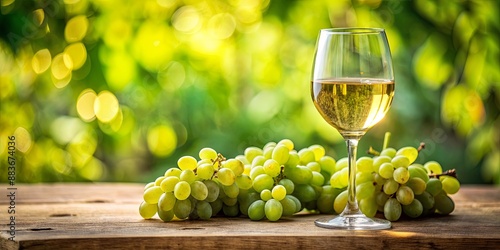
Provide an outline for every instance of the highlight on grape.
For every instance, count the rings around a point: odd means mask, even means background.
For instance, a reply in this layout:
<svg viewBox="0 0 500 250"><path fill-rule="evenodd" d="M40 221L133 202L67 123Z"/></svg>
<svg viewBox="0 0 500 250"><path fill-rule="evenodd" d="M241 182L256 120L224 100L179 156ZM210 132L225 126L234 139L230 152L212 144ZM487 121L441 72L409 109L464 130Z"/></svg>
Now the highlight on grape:
<svg viewBox="0 0 500 250"><path fill-rule="evenodd" d="M241 155L228 159L212 148L204 148L199 151L198 159L192 156L184 156L178 159L177 166L166 170L165 174L145 185L143 196L143 200L139 207L139 213L145 219L150 219L156 215L164 221L191 219L207 220L214 216L245 217L255 221L265 220L276 221L304 210L312 213L339 214L344 210L347 202L348 167L347 158L335 159L325 154L325 149L320 144L297 150L291 140L283 139L277 143L269 142L262 148L252 146L245 149ZM356 190L359 207L366 216L373 217L378 214L391 221L397 221L403 217L410 219L437 214L447 215L454 211L455 205L449 195L457 193L460 187L454 170L443 171L442 166L437 162L416 163L420 151L425 147L423 143L417 148L409 146L398 149L388 147L390 133L386 133L382 150L378 152L372 148L367 152L373 157L364 156L357 159Z"/></svg>

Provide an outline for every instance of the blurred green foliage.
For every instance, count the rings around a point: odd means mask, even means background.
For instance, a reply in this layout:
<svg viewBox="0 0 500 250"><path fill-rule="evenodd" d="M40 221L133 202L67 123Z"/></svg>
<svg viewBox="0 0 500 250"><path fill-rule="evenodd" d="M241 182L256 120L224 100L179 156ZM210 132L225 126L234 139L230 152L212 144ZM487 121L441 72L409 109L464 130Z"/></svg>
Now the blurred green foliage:
<svg viewBox="0 0 500 250"><path fill-rule="evenodd" d="M309 92L310 73L316 37L320 28L362 26L386 28L393 56L396 75L396 97L387 117L367 133L360 144L359 151L366 151L370 145L380 149L385 131L392 132L391 147L416 146L422 141L428 145L417 161L437 160L447 169L456 168L462 183L500 183L500 0L417 0L413 1L347 0L280 1L276 0L123 0L0 0L0 11L0 159L7 159L7 136L15 134L17 146L17 182L91 181L147 181L174 165L181 155L196 155L201 148L209 146L229 157L239 155L248 146L262 146L267 142L290 137L298 148L320 143L337 159L347 155L340 135L321 118L314 108ZM1 181L7 180L7 171L1 171Z"/></svg>

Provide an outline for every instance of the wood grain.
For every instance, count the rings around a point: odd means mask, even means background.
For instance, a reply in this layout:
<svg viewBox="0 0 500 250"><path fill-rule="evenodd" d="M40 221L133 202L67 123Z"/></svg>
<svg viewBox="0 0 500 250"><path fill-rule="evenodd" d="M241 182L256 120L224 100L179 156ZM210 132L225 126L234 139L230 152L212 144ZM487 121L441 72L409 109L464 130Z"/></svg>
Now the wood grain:
<svg viewBox="0 0 500 250"><path fill-rule="evenodd" d="M305 213L275 222L253 222L246 218L213 218L208 221L177 221L165 223L158 219L144 220L138 215L138 206L142 198L143 185L126 183L58 184L17 185L16 202L16 242L8 240L9 235L6 229L0 232L0 249L149 249L153 248L188 249L196 248L211 249L338 249L351 248L364 249L498 249L500 245L500 188L485 186L465 186L452 197L456 204L456 210L449 216L439 216L413 220L403 220L393 223L392 229L377 231L350 231L323 229L315 226L313 221L323 215L309 214ZM7 185L0 185L2 196L0 200L0 218L3 225L9 223Z"/></svg>

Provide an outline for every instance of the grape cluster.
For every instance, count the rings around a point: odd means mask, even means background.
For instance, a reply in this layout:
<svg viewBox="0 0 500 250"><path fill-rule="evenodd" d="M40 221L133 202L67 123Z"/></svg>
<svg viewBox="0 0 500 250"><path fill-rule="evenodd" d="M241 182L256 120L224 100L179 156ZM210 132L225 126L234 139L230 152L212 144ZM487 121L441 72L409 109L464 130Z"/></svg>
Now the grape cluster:
<svg viewBox="0 0 500 250"><path fill-rule="evenodd" d="M197 158L190 156L184 156L179 159L176 167L168 169L165 174L145 186L142 202L139 207L140 215L147 220L156 215L163 221L170 221L174 219L200 219L207 220L216 215L233 216L245 216L253 220L277 221L284 216L289 216L303 210L328 214L341 213L345 208L348 198L347 192L348 178L348 159L344 158L338 160L326 155L323 147L317 144L296 151L293 141L284 139L277 143L273 142L267 143L263 148L255 147L247 147L242 154L230 159L226 158L211 148L202 148ZM422 165L415 163L419 150L413 147L404 147L398 150L387 147L373 157L362 157L357 160L356 190L358 203L362 212L371 218L381 211L386 219L396 221L404 214L411 218L437 213L448 214L454 210L454 201L447 195L456 193L460 186L458 180L447 172L443 173L441 165L433 160Z"/></svg>

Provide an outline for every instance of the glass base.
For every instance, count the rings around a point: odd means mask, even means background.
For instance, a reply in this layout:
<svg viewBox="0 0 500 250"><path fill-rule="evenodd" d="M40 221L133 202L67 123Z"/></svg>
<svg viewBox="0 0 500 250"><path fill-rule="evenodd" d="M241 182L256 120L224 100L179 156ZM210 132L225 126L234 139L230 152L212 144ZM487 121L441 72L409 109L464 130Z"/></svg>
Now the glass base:
<svg viewBox="0 0 500 250"><path fill-rule="evenodd" d="M374 230L387 229L391 228L391 222L386 220L375 218L369 218L362 214L353 214L349 215L340 215L336 217L332 218L331 217L327 218L320 218L315 221L315 225L320 227L334 229L359 230Z"/></svg>

